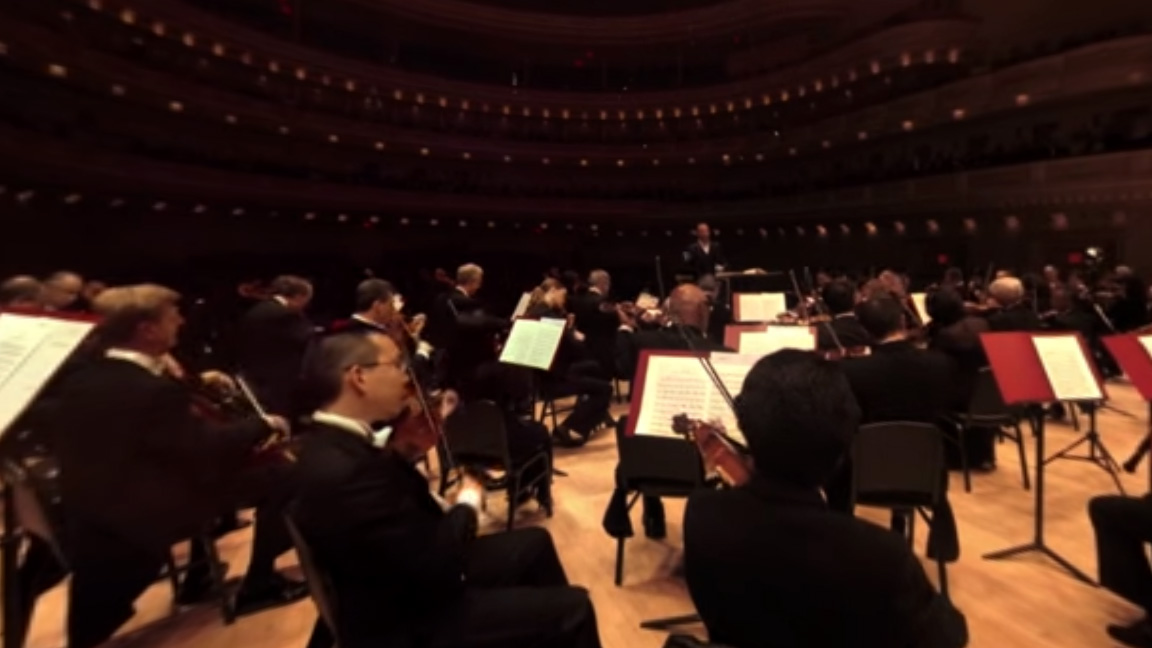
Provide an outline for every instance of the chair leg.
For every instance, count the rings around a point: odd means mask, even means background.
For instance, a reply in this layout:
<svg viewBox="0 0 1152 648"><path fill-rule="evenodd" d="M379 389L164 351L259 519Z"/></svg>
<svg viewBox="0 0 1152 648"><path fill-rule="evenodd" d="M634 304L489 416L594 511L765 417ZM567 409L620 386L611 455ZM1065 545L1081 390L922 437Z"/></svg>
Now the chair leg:
<svg viewBox="0 0 1152 648"><path fill-rule="evenodd" d="M520 476L518 472L505 478L511 477L508 481L507 491L508 497L508 509L506 527L506 531L511 531L513 527L519 498L520 484Z"/></svg>
<svg viewBox="0 0 1152 648"><path fill-rule="evenodd" d="M941 594L946 600L950 599L949 593L946 562L942 560L937 560L938 572L939 590Z"/></svg>
<svg viewBox="0 0 1152 648"><path fill-rule="evenodd" d="M625 538L621 537L617 538L616 557L614 582L617 587L622 586L624 560Z"/></svg>
<svg viewBox="0 0 1152 648"><path fill-rule="evenodd" d="M225 585L225 575L222 571L218 553L214 539L209 535L203 535L198 539L204 547L205 558L208 562L208 568L211 581L219 599L222 617L225 625L231 625L235 620L235 610Z"/></svg>
<svg viewBox="0 0 1152 648"><path fill-rule="evenodd" d="M962 472L966 493L971 493L971 474L965 442L965 437L963 425L957 427L957 433L958 447L960 456Z"/></svg>
<svg viewBox="0 0 1152 648"><path fill-rule="evenodd" d="M1017 424L1014 426L1017 439L1015 439L1018 449L1019 456L1022 475L1023 486L1025 490L1030 490L1030 479L1022 432L1021 427Z"/></svg>

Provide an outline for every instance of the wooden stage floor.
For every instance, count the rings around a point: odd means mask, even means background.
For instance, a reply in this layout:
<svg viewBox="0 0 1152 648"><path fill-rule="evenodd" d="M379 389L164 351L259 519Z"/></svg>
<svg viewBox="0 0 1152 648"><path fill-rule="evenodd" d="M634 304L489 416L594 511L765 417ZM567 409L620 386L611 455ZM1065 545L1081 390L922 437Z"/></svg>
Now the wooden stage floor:
<svg viewBox="0 0 1152 648"><path fill-rule="evenodd" d="M962 558L948 570L953 598L969 619L971 644L975 648L1029 647L1076 648L1113 646L1103 631L1105 624L1135 619L1139 611L1106 591L1081 584L1036 554L995 563L981 559L983 553L1030 540L1033 521L1033 495L1023 490L1014 447L1006 444L999 447L999 469L991 474L973 474L973 493L965 494L960 474L952 474L951 493L961 536ZM550 528L571 581L589 588L596 606L602 640L606 648L659 648L665 635L639 629L640 620L692 612L684 584L674 575L681 556L682 501L670 500L667 505L668 539L659 542L637 537L627 543L625 586L612 585L615 542L601 530L601 518L612 487L616 453L612 434L600 433L586 448L557 452L557 465L571 476L556 479L556 515L548 521L531 504L520 511L519 524L540 524ZM170 586L161 580L137 602L138 614L112 644L132 648L167 646L175 648L303 648L316 616L310 600L241 619L225 628L215 608L209 606L173 611ZM1047 468L1047 535L1051 546L1090 575L1095 575L1094 543L1085 507L1092 496L1116 491L1105 472L1086 462L1057 461ZM1098 425L1109 449L1123 462L1147 429L1147 409L1128 384L1109 385L1113 405L1131 416L1105 411ZM64 587L49 593L39 604L28 646L35 648L63 647ZM221 551L234 577L244 572L250 539L247 530L221 540ZM1068 424L1050 424L1048 450L1058 450L1077 437ZM1148 484L1147 464L1135 475L1122 476L1129 494L1144 494ZM498 529L503 518L503 502L493 498L491 527ZM862 511L862 515L881 524L887 519L883 511ZM918 553L923 554L923 525L918 534ZM638 505L633 514L635 528L641 530ZM291 553L282 559L287 567L295 564ZM935 578L933 564L925 563L930 578Z"/></svg>

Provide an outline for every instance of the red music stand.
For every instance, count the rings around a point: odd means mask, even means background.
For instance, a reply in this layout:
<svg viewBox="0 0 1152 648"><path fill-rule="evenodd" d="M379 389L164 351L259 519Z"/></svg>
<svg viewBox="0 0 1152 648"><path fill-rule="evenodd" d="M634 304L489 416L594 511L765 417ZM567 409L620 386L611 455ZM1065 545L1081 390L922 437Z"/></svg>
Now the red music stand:
<svg viewBox="0 0 1152 648"><path fill-rule="evenodd" d="M1103 338L1104 344L1121 369L1127 376L1140 395L1149 405L1149 431L1136 450L1123 465L1124 471L1133 474L1152 447L1152 355L1142 342L1140 338L1152 338L1152 335L1122 334ZM1149 479L1152 486L1152 463L1149 467Z"/></svg>
<svg viewBox="0 0 1152 648"><path fill-rule="evenodd" d="M1044 413L1039 406L1058 400L1032 339L1044 336L1069 336L1077 338L1081 350L1092 369L1102 395L1104 390L1083 340L1078 334L1053 334L1018 332L981 334L981 339L1003 400L1007 405L1026 406L1036 436L1034 533L1032 542L983 555L988 560L1003 559L1034 551L1039 552L1051 559L1076 578L1088 584L1096 585L1092 579L1046 545L1044 537L1044 478L1045 466L1051 459L1064 455L1071 447L1050 458L1045 457ZM1094 453L1098 439L1093 440L1087 435L1074 445L1089 441ZM1105 448L1104 456L1111 460Z"/></svg>

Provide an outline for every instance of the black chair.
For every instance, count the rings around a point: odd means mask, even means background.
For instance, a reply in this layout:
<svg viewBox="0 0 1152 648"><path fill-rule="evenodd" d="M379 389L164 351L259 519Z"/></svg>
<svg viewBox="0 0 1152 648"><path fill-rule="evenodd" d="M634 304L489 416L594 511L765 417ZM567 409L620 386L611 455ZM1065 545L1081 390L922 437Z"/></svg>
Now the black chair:
<svg viewBox="0 0 1152 648"><path fill-rule="evenodd" d="M328 575L319 568L310 547L289 514L286 518L286 524L299 560L300 566L309 588L309 592L319 617L307 648L336 648L340 643L337 621L337 600L334 587ZM325 627L329 635L324 636Z"/></svg>
<svg viewBox="0 0 1152 648"><path fill-rule="evenodd" d="M220 560L216 545L216 539L211 527L190 537L189 543L198 543L203 550L202 560L207 567L211 584L211 589L219 606L224 625L231 625L236 619L235 603L228 590L226 579L225 565ZM189 572L199 562L191 559L181 566L177 561L174 554L170 550L162 576L169 580L174 594L174 605L180 590L180 576Z"/></svg>
<svg viewBox="0 0 1152 648"><path fill-rule="evenodd" d="M571 398L578 398L579 394L574 388L555 378L546 372L537 372L536 379L536 398L541 404L538 421L543 423L550 418L551 425L549 429L555 430L559 422L559 415L573 411L575 407L575 402L569 405L558 405L556 401Z"/></svg>
<svg viewBox="0 0 1152 648"><path fill-rule="evenodd" d="M511 454L504 411L493 401L479 400L461 405L444 423L443 427L446 444L450 449L453 462L459 465L476 466L492 470L501 470L506 474L499 489L507 491L508 504L507 529L512 530L517 504L543 479L551 479L552 471L548 452L543 449L527 457L514 459ZM541 469L534 475L526 475L536 465ZM550 517L552 512L549 507L545 513Z"/></svg>
<svg viewBox="0 0 1152 648"><path fill-rule="evenodd" d="M4 462L3 480L11 492L17 526L23 533L37 537L49 546L62 567L67 568L69 561L61 541L60 498L55 486L56 469L50 459L31 463Z"/></svg>
<svg viewBox="0 0 1152 648"><path fill-rule="evenodd" d="M624 515L628 515L640 497L663 497L686 498L695 490L705 486L705 479L702 460L695 445L686 440L670 438L635 436L629 437L622 434L628 421L623 416L617 425L617 438L619 461L617 469L619 482L629 494ZM617 545L614 582L618 587L623 583L624 554L626 537L620 536L617 540Z"/></svg>
<svg viewBox="0 0 1152 648"><path fill-rule="evenodd" d="M913 541L915 519L917 512L931 528L935 515L928 515L927 510L939 511L945 504L944 491L947 478L944 456L944 434L935 425L915 422L887 422L861 426L851 449L852 471L852 503L890 509L894 512L894 520L903 519L905 534L910 547ZM940 591L947 597L946 560L938 557Z"/></svg>
<svg viewBox="0 0 1152 648"><path fill-rule="evenodd" d="M994 376L990 368L983 368L978 373L967 412L954 415L951 420L956 426L966 492L971 492L970 473L963 441L964 428L977 427L997 428L999 440L1009 439L1017 445L1024 490L1030 490L1030 482L1023 436L1020 423L1026 412L1023 408L1011 408L1003 400Z"/></svg>

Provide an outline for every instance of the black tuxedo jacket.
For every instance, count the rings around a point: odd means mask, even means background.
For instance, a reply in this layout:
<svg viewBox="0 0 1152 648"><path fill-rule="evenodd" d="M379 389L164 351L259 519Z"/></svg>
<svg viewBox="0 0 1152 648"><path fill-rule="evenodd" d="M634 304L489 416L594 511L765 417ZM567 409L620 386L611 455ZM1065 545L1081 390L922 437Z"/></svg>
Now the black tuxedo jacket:
<svg viewBox="0 0 1152 648"><path fill-rule="evenodd" d="M945 354L952 359L957 373L957 378L953 391L952 408L958 411L965 411L969 403L979 371L988 365L987 357L980 339L980 334L989 331L988 323L985 319L973 316L965 316L964 318L947 326L937 328L930 325L929 349L935 350Z"/></svg>
<svg viewBox="0 0 1152 648"><path fill-rule="evenodd" d="M476 514L469 508L455 505L446 514L432 497L427 479L410 464L390 452L373 447L367 439L349 431L315 423L301 434L297 465L300 493L292 511L293 519L313 551L318 567L330 577L338 599L339 633L357 645L419 645L440 612L464 592L465 552L476 533Z"/></svg>
<svg viewBox="0 0 1152 648"><path fill-rule="evenodd" d="M278 413L289 413L302 368L303 361L314 334L313 326L306 316L288 308L274 298L257 302L239 321L237 354L239 367L245 378L250 381L267 410Z"/></svg>
<svg viewBox="0 0 1152 648"><path fill-rule="evenodd" d="M986 314L990 330L996 332L1018 332L1037 331L1043 329L1043 322L1039 317L1030 307L1021 305L993 310Z"/></svg>
<svg viewBox="0 0 1152 648"><path fill-rule="evenodd" d="M53 397L54 409L46 418L51 443L59 460L63 508L68 519L142 547L164 547L179 540L216 516L237 472L246 465L255 446L271 433L267 425L260 418L220 426L206 423L192 412L188 391L170 379L156 376L140 366L124 360L103 358L87 363L65 378Z"/></svg>
<svg viewBox="0 0 1152 648"><path fill-rule="evenodd" d="M607 376L615 375L614 350L616 331L619 325L619 318L614 310L604 312L600 307L607 301L605 296L597 292L588 291L578 295L568 297L570 310L575 316L577 330L585 335L585 346L589 355L597 361Z"/></svg>
<svg viewBox="0 0 1152 648"><path fill-rule="evenodd" d="M727 266L727 258L719 241L712 240L709 244L709 248L706 253L698 241L694 242L687 247L683 253L684 265L697 279L705 275L714 275L716 272L715 265Z"/></svg>
<svg viewBox="0 0 1152 648"><path fill-rule="evenodd" d="M873 342L871 335L866 331L855 315L847 315L833 318L827 327L823 324L817 324L817 349L824 351L837 350L836 339L846 349L858 348L871 346ZM835 339L829 331L829 325L835 334Z"/></svg>
<svg viewBox="0 0 1152 648"><path fill-rule="evenodd" d="M479 365L496 359L492 336L509 326L509 320L487 314L483 301L455 289L437 296L431 309L423 336L433 347L446 350L449 378L458 383L467 374L474 371Z"/></svg>
<svg viewBox="0 0 1152 648"><path fill-rule="evenodd" d="M619 375L630 380L634 379L641 350L688 350L693 349L703 351L730 351L721 344L704 336L699 330L692 327L683 326L684 336L675 327L667 326L660 329L631 331L620 329L617 333L615 348L617 370ZM685 334L691 342L691 348L685 338Z"/></svg>
<svg viewBox="0 0 1152 648"><path fill-rule="evenodd" d="M953 399L956 370L951 358L939 352L920 350L907 340L874 345L871 355L843 360L843 367L862 412L862 424L875 422L902 421L934 423L940 415L947 413Z"/></svg>
<svg viewBox="0 0 1152 648"><path fill-rule="evenodd" d="M713 641L738 648L804 648L823 646L846 648L958 648L967 642L965 619L932 588L920 564L899 535L860 520L828 510L817 491L776 484L757 476L747 486L723 491L699 490L688 499L684 523L685 574L689 591Z"/></svg>

